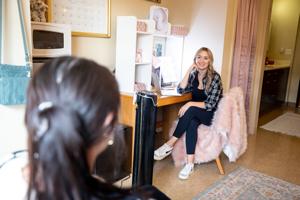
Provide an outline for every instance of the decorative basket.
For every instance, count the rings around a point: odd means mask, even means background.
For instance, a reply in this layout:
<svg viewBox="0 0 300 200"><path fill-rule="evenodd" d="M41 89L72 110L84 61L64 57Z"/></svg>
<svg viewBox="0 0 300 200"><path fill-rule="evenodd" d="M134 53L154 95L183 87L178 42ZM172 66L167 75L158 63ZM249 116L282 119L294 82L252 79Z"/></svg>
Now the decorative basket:
<svg viewBox="0 0 300 200"><path fill-rule="evenodd" d="M146 22L141 21L137 21L137 31L142 32L147 32L147 26Z"/></svg>
<svg viewBox="0 0 300 200"><path fill-rule="evenodd" d="M172 25L171 28L171 35L184 36L186 36L188 34L188 30L185 26L181 25Z"/></svg>

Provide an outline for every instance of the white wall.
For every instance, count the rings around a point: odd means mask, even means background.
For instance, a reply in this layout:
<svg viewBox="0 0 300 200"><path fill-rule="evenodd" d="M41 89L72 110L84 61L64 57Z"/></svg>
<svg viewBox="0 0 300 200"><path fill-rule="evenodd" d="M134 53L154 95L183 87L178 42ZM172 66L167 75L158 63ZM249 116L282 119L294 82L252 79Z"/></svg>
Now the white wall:
<svg viewBox="0 0 300 200"><path fill-rule="evenodd" d="M0 160L3 155L9 153L13 151L22 149L26 148L27 136L24 124L24 105L16 106L8 106L0 105ZM4 9L5 13L3 26L4 42L3 60L4 64L25 65L25 57L22 39L19 17L18 13L17 0L4 0ZM30 34L29 1L23 1L23 8L25 15L25 19L27 26L26 28L28 33Z"/></svg>
<svg viewBox="0 0 300 200"><path fill-rule="evenodd" d="M2 29L3 31L3 20L4 22L2 14L4 13L4 5L2 0L0 0L0 10L1 8L0 13L0 26L1 24L0 28L0 32L1 30L0 35L0 62L2 62L2 52L3 50L2 51L3 46L2 46L3 44L2 39L3 33Z"/></svg>
<svg viewBox="0 0 300 200"><path fill-rule="evenodd" d="M0 105L0 128L1 126L0 133L0 160L3 155L10 153L17 150L24 149L26 148L27 140L27 134L24 123L24 119L25 107L24 105L16 106L8 106Z"/></svg>
<svg viewBox="0 0 300 200"><path fill-rule="evenodd" d="M214 63L216 71L221 72L223 50L224 46L225 25L226 19L226 15L227 1L211 0L204 0L199 2L199 6L197 9L198 14L191 25L190 33L187 37L185 43L185 48L184 55L183 66L191 66L192 62L196 50L203 46L207 47L211 49L214 55Z"/></svg>
<svg viewBox="0 0 300 200"><path fill-rule="evenodd" d="M17 0L4 0L4 11L3 34L3 59L3 63L8 64L21 65L25 65L25 56L21 31L20 19L18 13ZM23 1L23 6L24 18L26 27L26 31L28 40L27 41L31 38L31 30L29 13L30 13L29 1ZM30 42L28 42L28 43L30 49Z"/></svg>
<svg viewBox="0 0 300 200"><path fill-rule="evenodd" d="M227 0L189 0L190 4L188 6L186 1L176 0L168 1L167 5L170 9L169 10L171 23L176 23L178 18L174 15L184 16L190 18L184 21L180 21L190 28L189 33L185 39L183 59L183 71L182 75L184 75L186 69L192 64L194 55L199 48L204 46L210 48L213 52L215 61L214 64L216 71L221 72L223 55L224 43L225 28L227 11Z"/></svg>

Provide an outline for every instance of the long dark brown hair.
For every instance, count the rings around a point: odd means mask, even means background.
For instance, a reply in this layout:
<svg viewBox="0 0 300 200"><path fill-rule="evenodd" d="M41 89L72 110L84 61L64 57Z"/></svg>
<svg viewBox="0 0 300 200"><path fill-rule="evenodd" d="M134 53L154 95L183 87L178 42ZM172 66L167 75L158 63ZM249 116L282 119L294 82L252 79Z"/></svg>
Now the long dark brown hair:
<svg viewBox="0 0 300 200"><path fill-rule="evenodd" d="M28 199L53 199L57 200L64 199L71 199L75 200L84 199L120 199L130 191L127 190L121 190L110 185L96 181L89 172L89 168L87 160L87 149L105 137L104 133L111 132L116 122L120 101L118 85L112 73L106 68L97 64L90 60L71 57L59 57L48 62L35 73L28 88L25 121L29 135L29 139L30 180L28 192ZM104 121L109 112L113 114L113 119L108 126L103 127Z"/></svg>

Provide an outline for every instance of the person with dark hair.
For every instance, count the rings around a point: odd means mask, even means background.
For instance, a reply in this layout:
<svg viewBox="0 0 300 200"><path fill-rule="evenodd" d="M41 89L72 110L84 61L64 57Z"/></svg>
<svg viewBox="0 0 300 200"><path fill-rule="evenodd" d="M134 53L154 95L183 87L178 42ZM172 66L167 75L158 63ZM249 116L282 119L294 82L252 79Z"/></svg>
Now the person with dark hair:
<svg viewBox="0 0 300 200"><path fill-rule="evenodd" d="M116 124L120 102L120 96L117 83L111 72L106 68L97 64L90 60L71 57L61 57L53 59L45 64L34 74L28 88L25 118L25 122L29 135L28 141L29 149L29 184L27 198L31 200L36 199L42 200L45 199L63 200L70 199L74 200L109 199L170 199L153 186L144 186L139 188L129 189L120 189L105 181L97 178L92 175L96 158L100 154L105 150L108 145L113 143L114 135L114 128Z"/></svg>
<svg viewBox="0 0 300 200"><path fill-rule="evenodd" d="M220 75L214 70L213 63L214 59L211 50L205 47L201 47L196 53L194 57L194 61L187 71L183 79L178 86L179 93L190 92L192 93L192 100L188 102L180 108L178 115L179 119L178 123L172 137L164 144L154 152L154 160L161 160L171 154L173 147L177 141L183 134L185 131L186 135L186 142L187 162L179 174L179 179L188 179L189 175L193 172L194 164L194 157L197 140L197 130L199 125L202 124L210 126L215 112L222 95L222 84Z"/></svg>

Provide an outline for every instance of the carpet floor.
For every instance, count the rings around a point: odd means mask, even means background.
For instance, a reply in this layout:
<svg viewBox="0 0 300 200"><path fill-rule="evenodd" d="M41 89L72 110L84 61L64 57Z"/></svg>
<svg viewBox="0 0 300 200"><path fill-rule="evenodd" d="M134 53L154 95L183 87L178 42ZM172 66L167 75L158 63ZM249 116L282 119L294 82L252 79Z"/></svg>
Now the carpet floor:
<svg viewBox="0 0 300 200"><path fill-rule="evenodd" d="M300 114L298 114L290 112L286 112L273 120L264 125L263 125L259 128L262 128L269 131L277 132L294 136L300 137Z"/></svg>
<svg viewBox="0 0 300 200"><path fill-rule="evenodd" d="M223 178L211 186L206 190L197 195L194 200L202 199L200 200L215 200L219 199L226 200L241 200L250 199L261 200L272 199L270 200L280 199L289 200L300 199L300 186L284 181L280 179L263 174L243 167L239 167L228 175Z"/></svg>

